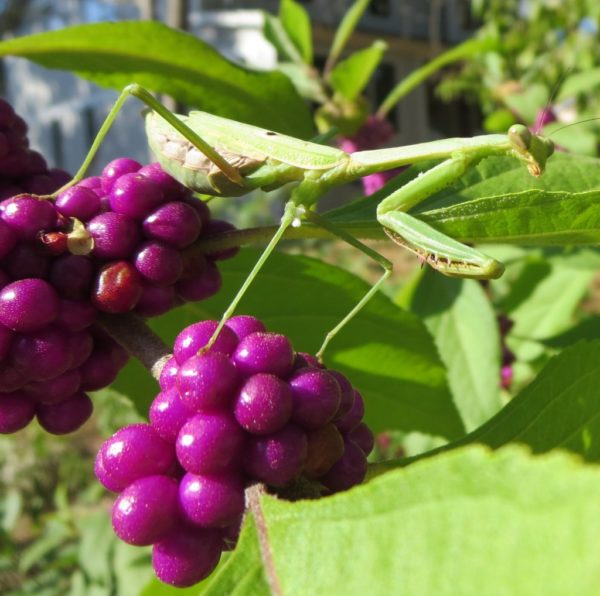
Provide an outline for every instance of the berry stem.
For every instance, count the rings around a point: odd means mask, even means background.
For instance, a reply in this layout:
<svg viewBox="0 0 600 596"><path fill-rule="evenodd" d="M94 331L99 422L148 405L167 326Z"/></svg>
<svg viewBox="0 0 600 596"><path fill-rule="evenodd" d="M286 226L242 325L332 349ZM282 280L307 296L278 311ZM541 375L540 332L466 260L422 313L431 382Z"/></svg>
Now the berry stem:
<svg viewBox="0 0 600 596"><path fill-rule="evenodd" d="M201 239L186 249L187 253L210 253L237 247L256 244L265 244L270 241L279 226L265 226L222 232L215 236ZM288 227L283 235L283 240L310 239L330 239L337 238L334 234L318 226L304 222L300 227ZM372 226L358 224L339 226L340 228L356 237L364 239L386 239L380 227L376 229Z"/></svg>
<svg viewBox="0 0 600 596"><path fill-rule="evenodd" d="M118 315L102 314L99 320L100 324L108 334L132 355L138 359L151 373L154 378L158 380L163 367L170 354L170 350L160 337L151 330L142 318L132 314L122 314Z"/></svg>
<svg viewBox="0 0 600 596"><path fill-rule="evenodd" d="M247 488L245 493L246 499L246 507L252 514L255 520L261 555L265 571L266 578L273 596L282 596L282 591L281 586L277 575L269 542L267 526L260 502L262 497L265 493L264 485L256 483Z"/></svg>

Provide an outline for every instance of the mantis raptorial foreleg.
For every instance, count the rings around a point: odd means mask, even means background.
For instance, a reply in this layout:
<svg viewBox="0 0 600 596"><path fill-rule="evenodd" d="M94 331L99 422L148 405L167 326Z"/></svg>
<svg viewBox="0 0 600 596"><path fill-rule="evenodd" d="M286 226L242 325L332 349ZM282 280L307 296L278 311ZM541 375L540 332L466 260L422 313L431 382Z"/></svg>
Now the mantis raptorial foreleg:
<svg viewBox="0 0 600 596"><path fill-rule="evenodd" d="M474 158L467 156L455 156L441 163L419 176L384 199L377 208L377 219L382 225L386 233L396 242L411 250L436 269L448 276L482 279L498 278L503 272L505 267L496 260L439 232L425 223L409 215L405 212L429 196L460 178L473 163Z"/></svg>

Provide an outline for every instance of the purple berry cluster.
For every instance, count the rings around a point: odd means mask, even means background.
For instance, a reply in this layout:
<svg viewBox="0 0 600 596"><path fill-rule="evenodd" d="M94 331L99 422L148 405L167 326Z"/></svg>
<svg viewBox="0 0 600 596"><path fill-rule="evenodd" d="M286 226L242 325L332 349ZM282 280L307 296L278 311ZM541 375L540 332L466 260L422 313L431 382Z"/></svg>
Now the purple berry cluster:
<svg viewBox="0 0 600 596"><path fill-rule="evenodd" d="M121 158L111 162L100 177L88 178L60 194L55 203L32 195L23 194L0 201L0 433L11 433L24 428L35 415L46 430L59 434L74 431L89 417L92 407L86 392L100 389L112 383L127 360L127 355L114 341L94 325L99 311L120 314L132 311L147 317L162 314L185 300L200 300L213 294L220 288L221 280L215 261L235 255L235 249L206 255L184 251L203 234L213 234L233 228L224 221L211 220L208 208L155 164L143 167L135 161Z"/></svg>
<svg viewBox="0 0 600 596"><path fill-rule="evenodd" d="M199 582L216 567L222 550L234 547L244 511L244 488L256 481L274 487L286 487L302 477L319 483L327 494L344 490L361 482L366 474L367 456L373 447L373 434L362 421L364 406L361 396L341 373L323 368L311 354L295 353L286 336L268 332L259 320L248 315L231 318L208 350L203 350L218 325L216 321L202 321L185 328L175 340L173 355L161 370L160 390L149 411L150 423L125 426L103 444L96 459L96 475L105 487L119 494L113 506L112 519L116 534L131 545L153 545L152 562L157 576L166 583L181 587Z"/></svg>
<svg viewBox="0 0 600 596"><path fill-rule="evenodd" d="M29 148L28 129L26 122L18 115L7 101L0 99L0 200L23 193L44 194L49 194L57 190L71 179L68 173L58 169L48 169L46 162L41 154Z"/></svg>
<svg viewBox="0 0 600 596"><path fill-rule="evenodd" d="M194 198L189 190L163 171L157 163L143 166L133 159L118 158L105 167L101 176L87 178L60 194L56 201L56 209L63 218L74 218L83 224L93 244L89 258L71 254L61 257L58 276L62 282L63 272L70 277L75 270L82 283L82 294L91 295L92 304L100 311L117 314L133 311L147 317L163 314L182 302L203 300L217 292L221 284L221 277L215 261L234 256L235 249L205 255L184 251L202 236L210 235L233 229L227 222L210 219L210 211L204 203Z"/></svg>

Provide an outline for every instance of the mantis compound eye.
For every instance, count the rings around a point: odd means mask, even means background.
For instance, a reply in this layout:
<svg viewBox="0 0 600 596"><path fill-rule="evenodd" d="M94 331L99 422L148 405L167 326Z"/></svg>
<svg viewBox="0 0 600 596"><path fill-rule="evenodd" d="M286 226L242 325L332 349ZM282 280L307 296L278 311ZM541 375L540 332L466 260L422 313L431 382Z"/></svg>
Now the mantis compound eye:
<svg viewBox="0 0 600 596"><path fill-rule="evenodd" d="M512 144L519 150L523 151L527 151L530 149L532 137L532 134L526 126L518 124L511 126L508 132L508 136Z"/></svg>

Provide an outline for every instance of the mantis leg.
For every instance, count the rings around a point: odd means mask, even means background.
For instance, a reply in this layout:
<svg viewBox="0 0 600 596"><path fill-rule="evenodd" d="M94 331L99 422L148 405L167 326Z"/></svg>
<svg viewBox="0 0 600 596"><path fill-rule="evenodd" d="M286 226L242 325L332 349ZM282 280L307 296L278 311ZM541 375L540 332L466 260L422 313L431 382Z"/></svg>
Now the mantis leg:
<svg viewBox="0 0 600 596"><path fill-rule="evenodd" d="M136 97L157 113L204 154L209 159L223 171L226 176L236 183L243 185L242 177L237 170L230 164L210 145L158 101L145 89L137 84L131 84L123 89L104 121L91 147L82 164L71 181L53 194L55 196L80 181L84 176L106 135L113 124L126 99L130 96Z"/></svg>
<svg viewBox="0 0 600 596"><path fill-rule="evenodd" d="M283 215L280 224L278 228L235 296L223 314L219 323L209 341L204 349L208 349L215 341L226 322L233 314L243 296L266 261L282 237L286 230L298 216L298 206L292 201L288 201L285 206Z"/></svg>
<svg viewBox="0 0 600 596"><path fill-rule="evenodd" d="M441 233L429 225L409 215L406 211L437 191L450 184L461 177L474 160L458 155L444 161L416 178L384 199L379 205L377 211L377 218L384 228L385 232L397 243L411 250L434 268L447 276L480 279L498 278L505 269L501 263L486 255Z"/></svg>
<svg viewBox="0 0 600 596"><path fill-rule="evenodd" d="M323 342L319 350L316 355L319 361L322 362L322 357L325 350L331 341L335 336L365 305L373 296L377 292L379 288L392 273L392 263L387 259L366 245L344 230L332 224L322 217L311 211L307 211L305 215L306 219L332 233L364 253L382 266L384 270L384 273L362 298L342 320L332 329L327 333Z"/></svg>

